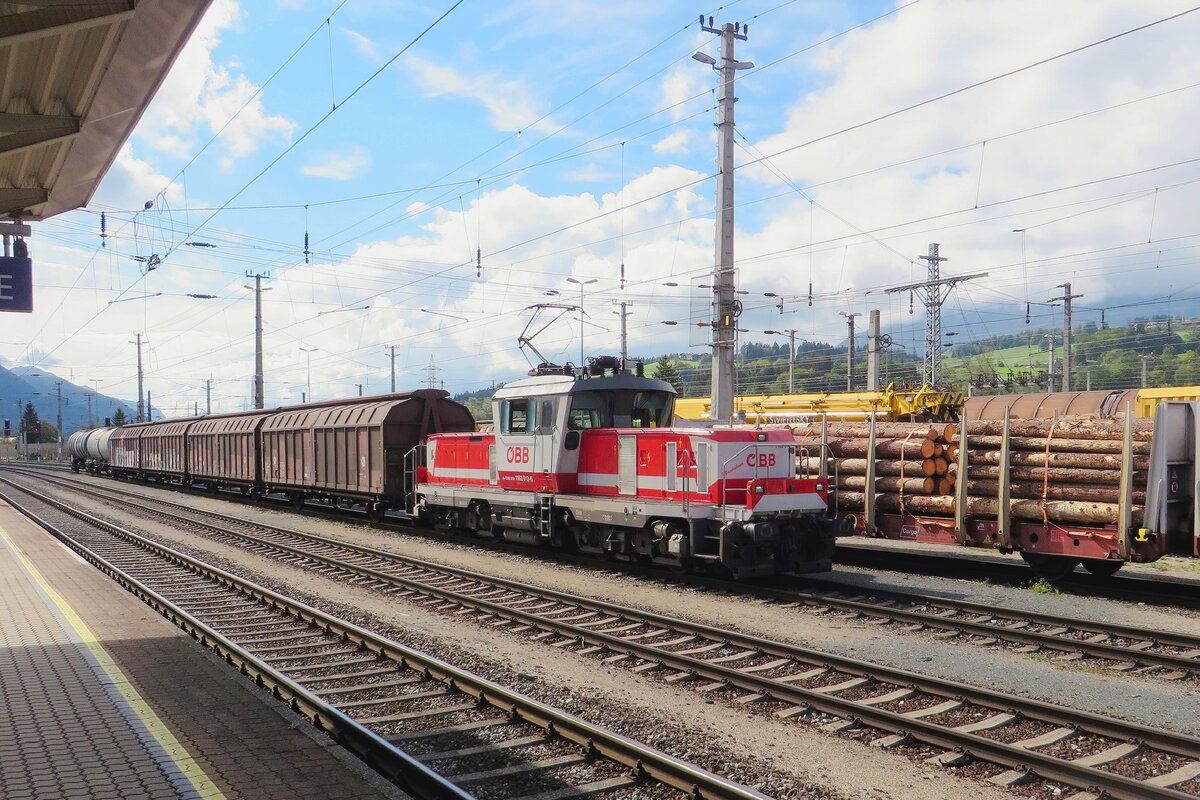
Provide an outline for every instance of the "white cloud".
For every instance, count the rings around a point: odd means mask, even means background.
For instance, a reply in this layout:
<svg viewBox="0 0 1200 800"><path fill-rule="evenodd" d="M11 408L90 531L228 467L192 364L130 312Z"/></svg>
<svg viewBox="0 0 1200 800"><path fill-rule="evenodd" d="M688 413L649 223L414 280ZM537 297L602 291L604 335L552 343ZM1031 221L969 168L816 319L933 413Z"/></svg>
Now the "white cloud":
<svg viewBox="0 0 1200 800"><path fill-rule="evenodd" d="M261 142L272 139L289 141L298 125L285 116L267 112L258 86L241 73L238 63L218 64L212 55L220 44L222 32L240 25L241 13L237 0L215 0L169 73L138 127L136 137L147 145L179 157L189 157L211 135L224 128L219 140L226 159L242 158L252 153Z"/></svg>
<svg viewBox="0 0 1200 800"><path fill-rule="evenodd" d="M710 95L705 94L716 85L713 74L689 59L674 66L663 78L659 87L659 109L669 109L670 118L676 122L698 109L697 105Z"/></svg>
<svg viewBox="0 0 1200 800"><path fill-rule="evenodd" d="M329 151L317 154L315 162L302 167L301 172L307 175L341 181L349 180L358 176L372 164L371 152L365 147L358 145L350 145L335 151Z"/></svg>
<svg viewBox="0 0 1200 800"><path fill-rule="evenodd" d="M542 104L533 91L519 80L501 78L498 73L485 73L469 75L447 66L435 63L414 55L406 56L406 64L414 71L419 88L429 97L452 96L478 101L487 110L492 126L499 131L520 131L535 130L547 132L555 130L556 126L548 119L540 119L544 113L538 109Z"/></svg>
<svg viewBox="0 0 1200 800"><path fill-rule="evenodd" d="M1002 311L1026 298L1044 300L1066 279L1096 307L1113 295L1137 296L1194 282L1195 264L1169 268L1195 253L1156 244L1046 266L1040 259L1138 242L1155 239L1194 234L1200 188L1185 185L1082 216L1069 216L1113 201L1102 197L1196 178L1200 170L1173 170L990 208L994 201L1187 158L1200 124L1199 89L1006 138L1000 135L1196 82L1198 24L1187 18L879 123L770 159L788 181L758 165L738 170L737 253L748 330L798 328L804 338L841 341L846 326L835 312L879 307L905 333L896 340L908 347L921 338L921 315L907 316L907 297L837 294L847 287L887 286L924 276L924 263L908 264L933 241L941 242L946 274L991 270L991 278L958 286L946 314ZM628 167L625 192L599 167L570 175L600 183L550 192L519 184L490 189L468 206L410 204L426 224L388 241L362 242L349 257L277 270L265 303L269 402L297 400L306 380L300 345L313 346L313 384L318 398L353 393L355 383L387 384L387 360L378 345L396 343L401 387L419 386L432 355L452 391L513 378L527 367L514 346L533 303L551 298L578 303L579 287L564 278L598 279L584 293L590 320L610 330L587 327L588 352L613 352L619 344L611 300L633 297L632 349L645 355L688 348L687 319L704 314L709 296L681 288L702 281L713 260L712 182L674 190L712 172L709 158L698 156L695 169ZM769 154L1180 9L1178 1L1119 4L927 0L774 72L748 73L738 108L739 129ZM129 332L148 329L158 354L151 377L157 403L168 409L214 371L221 411L244 405L253 366L252 311L240 278L213 285L245 270L238 260L223 268L213 254L191 253L183 269L157 270L144 288L163 297L114 306L53 354L68 364L95 364L105 390L131 398ZM94 238L61 254L40 249L46 284L31 318L14 320L13 337L58 348L57 331L88 319L137 273L118 247L106 250L81 286L97 286L66 296L53 285L70 285L94 248ZM480 103L504 131L527 128L543 102L522 83L414 61L426 92ZM133 154L146 155L141 141L120 154L113 171L126 185L104 202L137 208L165 179ZM658 108L711 87L712 74L690 61L659 84ZM578 360L578 322L569 315L536 340L540 349L555 360ZM668 131L652 147L662 153L708 145L708 116L688 130ZM179 123L161 126L176 147L190 142L189 110L167 104ZM200 302L166 293L209 291L242 300ZM791 184L814 185L815 207L794 192ZM901 256L858 233L844 220L875 233ZM318 311L365 304L371 309L317 317ZM1028 269L1021 269L1020 227L1027 228ZM817 294L845 299L804 302L810 276ZM412 312L421 307L467 318L468 322ZM789 296L781 318L768 291ZM621 295L616 274L623 257L628 287ZM473 265L477 246L484 252L481 278ZM229 65L225 92L234 92L236 73ZM746 53L762 64L776 54ZM277 241L296 241L294 226ZM888 228L926 216L924 223Z"/></svg>
<svg viewBox="0 0 1200 800"><path fill-rule="evenodd" d="M357 52L372 62L380 65L386 61L381 54L378 47L375 42L366 36L356 31L343 27L342 32L351 42Z"/></svg>
<svg viewBox="0 0 1200 800"><path fill-rule="evenodd" d="M180 204L183 200L181 186L173 183L168 187L169 178L155 169L150 163L135 156L133 144L126 142L122 147L100 186L95 197L95 203L104 207L122 209L140 209L146 201L153 199L167 186L166 195L168 203Z"/></svg>
<svg viewBox="0 0 1200 800"><path fill-rule="evenodd" d="M988 207L999 201L1192 157L1190 139L1177 135L1200 124L1194 93L1187 92L1007 138L1004 134L1193 83L1198 62L1191 44L1200 33L1200 20L1186 18L1030 70L917 110L771 158L771 164L795 183L812 185L919 157L920 161L815 188L816 200L862 229L872 230L930 216L933 220L876 234L910 259L925 252L929 241L938 241L951 260L943 273L991 269L992 276L956 290L969 310L972 294L991 305L1044 299L1058 282L1085 274L1090 301L1145 289L1144 278L1118 264L1096 261L1053 267L1020 268L1020 240L1012 232L1104 203L1053 209L1049 207L1168 184L1191 176L1174 170L1050 195L1010 205ZM844 38L791 70L819 69L822 85L790 104L783 131L753 143L761 153L772 154L888 112L1179 11L1180 3L1163 0L1133 6L1076 2L1015 4L1006 0L962 4L943 0L919 5ZM885 285L923 276L923 262L914 266L817 207L812 222L817 246L809 269L809 203L796 195L755 212L757 228L738 237L741 280L769 290L803 294L811 273L818 293ZM1150 214L1149 200L1055 223L1027 234L1029 260L1146 241ZM1193 188L1159 196L1155 237L1192 232L1185 220L1199 193ZM739 203L790 188L762 165L740 170ZM837 319L823 323L826 335L837 335ZM739 121L755 113L739 104ZM934 157L928 155L964 145L961 150ZM882 296L872 308L891 302Z"/></svg>
<svg viewBox="0 0 1200 800"><path fill-rule="evenodd" d="M655 153L677 155L685 154L689 151L694 135L692 131L686 129L682 129L673 132L662 139L652 144L652 148Z"/></svg>

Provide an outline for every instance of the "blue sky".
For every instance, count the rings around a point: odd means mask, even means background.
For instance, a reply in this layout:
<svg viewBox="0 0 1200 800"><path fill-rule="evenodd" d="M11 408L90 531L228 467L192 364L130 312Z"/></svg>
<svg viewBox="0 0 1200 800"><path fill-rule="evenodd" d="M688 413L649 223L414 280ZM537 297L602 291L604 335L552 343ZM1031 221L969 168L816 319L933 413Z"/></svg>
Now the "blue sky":
<svg viewBox="0 0 1200 800"><path fill-rule="evenodd" d="M28 363L102 382L101 391L133 398L131 333L146 333L148 382L166 413L183 413L212 378L217 409L244 408L253 364L252 303L245 272L271 273L265 304L268 403L296 402L310 381L303 347L312 347L311 393L320 398L388 388L386 345L396 344L400 388L420 386L431 358L451 392L517 378L527 366L515 344L533 302L578 300L576 280L588 280L586 342L589 354L618 350L614 301L631 302L631 350L639 355L700 348L695 327L661 325L706 316L703 283L712 263L715 74L689 56L717 46L694 22L700 11L751 25L737 55L758 65L738 77L738 251L748 340L769 340L764 329L797 328L805 338L838 341L845 335L840 312L881 308L899 342L915 342L924 323L883 287L921 277L928 241L941 241L948 273L989 270L992 275L960 290L945 316L963 340L990 334L1069 279L1098 308L1132 294L1196 295L1196 166L1194 146L1200 78L1200 14L1191 14L940 100L939 96L1185 10L1186 3L922 1L899 4L742 0L718 9L675 3L466 0L396 61L387 63L452 4L350 0L344 3L216 1L89 208L42 223L35 237L37 312L8 326L0 350L10 363ZM551 327L537 343L553 359L578 360L578 322L568 318ZM1039 322L1051 324L1057 311L1041 307ZM101 248L99 212L110 236ZM767 293L785 296L782 314ZM152 254L163 264L145 275Z"/></svg>

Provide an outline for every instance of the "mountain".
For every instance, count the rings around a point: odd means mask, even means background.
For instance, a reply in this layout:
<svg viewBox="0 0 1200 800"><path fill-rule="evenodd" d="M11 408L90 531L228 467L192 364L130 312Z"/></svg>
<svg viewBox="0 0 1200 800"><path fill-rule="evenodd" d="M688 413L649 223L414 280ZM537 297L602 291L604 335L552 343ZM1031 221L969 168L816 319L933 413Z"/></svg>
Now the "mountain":
<svg viewBox="0 0 1200 800"><path fill-rule="evenodd" d="M133 420L136 414L136 409L122 400L104 395L97 395L93 388L76 385L40 368L22 365L10 368L0 367L0 418L10 420L15 430L25 402L32 402L39 417L54 422L57 414L58 400L56 383L61 381L63 439L74 431L89 426L89 399L91 412L91 424L102 425L105 419L113 416L118 408L124 409L127 418Z"/></svg>

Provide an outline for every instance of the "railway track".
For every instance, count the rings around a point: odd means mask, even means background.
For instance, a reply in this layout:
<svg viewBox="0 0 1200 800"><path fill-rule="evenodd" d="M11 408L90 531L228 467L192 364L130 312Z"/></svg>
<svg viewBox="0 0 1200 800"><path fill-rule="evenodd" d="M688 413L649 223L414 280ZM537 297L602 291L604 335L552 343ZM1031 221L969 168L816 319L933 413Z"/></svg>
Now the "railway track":
<svg viewBox="0 0 1200 800"><path fill-rule="evenodd" d="M511 690L174 550L45 495L4 481L34 500L35 510L4 492L8 502L218 654L338 740L409 793L420 798L518 798L543 800L578 796L711 798L715 800L765 800L762 794ZM51 518L65 514L86 524L68 533Z"/></svg>
<svg viewBox="0 0 1200 800"><path fill-rule="evenodd" d="M874 569L956 578L970 577L1016 586L1026 586L1037 577L1019 558L988 554L965 557L948 548L946 552L918 551L876 546L868 540L839 541L834 563ZM1089 596L1099 595L1108 598L1159 606L1169 606L1200 610L1200 580L1134 575L1126 573L1108 577L1095 576L1077 571L1053 583L1062 591Z"/></svg>
<svg viewBox="0 0 1200 800"><path fill-rule="evenodd" d="M888 747L914 742L942 749L936 760L945 765L978 759L1006 768L992 780L1006 785L1036 778L1054 783L1064 796L1078 798L1180 798L1200 796L1200 739L948 680L940 679L616 605L409 559L355 545L189 509L174 513L157 501L158 508L135 509L137 513L150 513L238 546L437 609L525 635L537 641L656 678L665 684L725 696L730 702L784 718L804 717L832 731L865 730L874 745ZM127 514L135 505L120 500Z"/></svg>
<svg viewBox="0 0 1200 800"><path fill-rule="evenodd" d="M1068 659L1085 658L1099 659L1110 669L1173 681L1200 674L1200 636L1085 620L911 592L876 590L848 595L843 585L811 578L806 582L829 587L818 592L750 586L722 581L700 581L724 590L740 592L821 613L831 612L897 624L915 632L923 630L961 636L980 643L1006 643L1025 652L1055 653ZM185 505L157 499L149 506L145 494L112 487L82 486L76 482L38 476L56 485L128 507L131 502L144 513L157 514L177 523L184 514L189 521L204 523L194 517L198 513L244 530L271 531L283 543L306 542L392 561L406 567L434 568L479 580L486 577L347 543L334 539L245 521L211 512L199 512ZM513 584L520 592L532 588Z"/></svg>
<svg viewBox="0 0 1200 800"><path fill-rule="evenodd" d="M974 578L1019 587L1027 586L1037 577L1024 562L997 555L969 558L953 551L939 553L874 547L870 541L852 537L848 540L839 540L835 564L950 578ZM1200 580L1148 577L1126 574L1104 577L1094 576L1078 571L1053 583L1061 591L1084 596L1200 610ZM303 512L344 522L348 521L388 530L467 545L480 545L480 538L449 532L432 533L404 524L403 519L389 515L381 522L373 521L368 514L359 510L335 507L318 502L308 502L303 507ZM176 484L157 484L173 491L295 511L295 504L287 499L265 496L252 500L241 493L224 491L217 494ZM739 593L746 593L748 584L690 574L678 580ZM595 559L557 551L541 551L542 556L572 564L595 565ZM630 562L621 562L624 568L636 574L666 579L664 570L646 567ZM528 555L531 551L527 546L487 540L488 546L508 552ZM68 468L58 469L23 464L20 468L33 472L71 473ZM820 578L804 576L811 583L820 583ZM795 600L807 602L807 596Z"/></svg>

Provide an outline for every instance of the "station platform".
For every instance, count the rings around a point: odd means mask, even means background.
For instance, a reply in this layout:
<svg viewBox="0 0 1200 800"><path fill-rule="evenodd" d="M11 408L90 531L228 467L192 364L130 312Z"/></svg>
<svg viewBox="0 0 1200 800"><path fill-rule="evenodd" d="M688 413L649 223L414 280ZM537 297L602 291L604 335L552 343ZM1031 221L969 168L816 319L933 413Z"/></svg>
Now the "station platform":
<svg viewBox="0 0 1200 800"><path fill-rule="evenodd" d="M168 622L0 500L0 694L4 699L4 733L0 737L0 798L76 798L140 800L163 798L345 798L403 798L407 797L232 670Z"/></svg>

